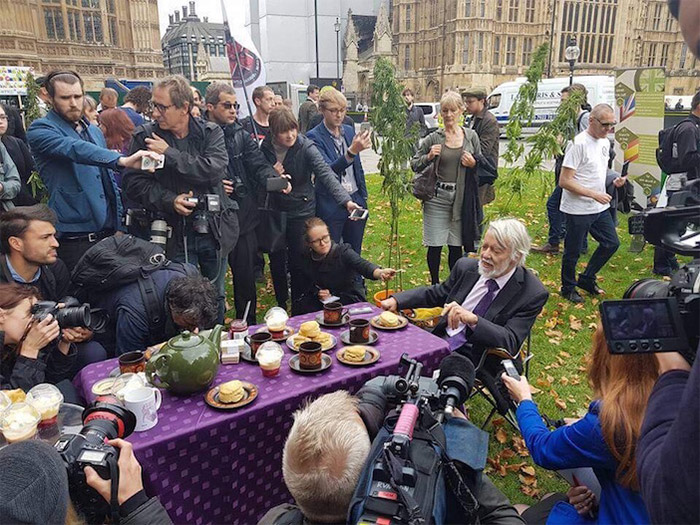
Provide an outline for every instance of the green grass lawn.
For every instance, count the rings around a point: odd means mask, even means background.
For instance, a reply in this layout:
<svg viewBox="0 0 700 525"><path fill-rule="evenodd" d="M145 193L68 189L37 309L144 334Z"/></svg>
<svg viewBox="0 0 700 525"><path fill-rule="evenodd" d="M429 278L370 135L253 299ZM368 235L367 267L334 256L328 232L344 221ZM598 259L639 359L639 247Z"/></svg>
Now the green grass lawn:
<svg viewBox="0 0 700 525"><path fill-rule="evenodd" d="M532 332L532 358L530 370L530 381L539 391L533 396L541 411L553 419L565 417L579 417L585 413L592 396L585 373L585 357L589 350L592 332L598 320L598 300L586 296L584 304L575 306L559 296L561 256L530 254L526 265L536 271L551 295ZM557 490L566 490L566 485L554 474L533 465L518 433L501 419L486 428L493 435L490 444L488 474L514 503L532 503L536 497ZM628 286L637 279L651 277L652 248L648 245L642 254L630 254L626 215L621 215L618 230L622 246L599 275L599 285L607 291L606 298L620 298ZM420 203L412 198L407 198L399 232L402 240L403 286L409 288L429 284L429 275L425 258L425 248L421 246L422 231ZM363 257L381 265L388 265L389 206L381 192L381 178L376 174L367 176L370 214L363 244ZM522 201L512 200L509 215L524 220L535 245L546 243L547 223L542 184L538 177L526 190ZM274 304L274 295L268 271L268 282L259 289L259 310L261 314ZM470 402L470 417L479 425L486 418L489 406L480 398ZM384 287L378 282L368 281L368 298ZM440 278L445 279L449 273L445 249ZM589 255L598 245L592 239L589 243ZM582 257L580 268L584 267L589 256Z"/></svg>

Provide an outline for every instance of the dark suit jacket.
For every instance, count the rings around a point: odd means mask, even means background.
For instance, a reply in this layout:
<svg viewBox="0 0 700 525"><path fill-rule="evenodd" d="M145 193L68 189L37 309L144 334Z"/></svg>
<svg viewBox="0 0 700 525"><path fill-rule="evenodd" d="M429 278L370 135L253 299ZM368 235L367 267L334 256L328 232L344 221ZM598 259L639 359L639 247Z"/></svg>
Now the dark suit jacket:
<svg viewBox="0 0 700 525"><path fill-rule="evenodd" d="M496 297L483 318L479 318L476 328L469 335L468 342L481 348L505 348L512 356L517 353L548 298L549 294L538 278L531 271L519 266L513 275ZM480 277L478 271L478 259L463 257L455 265L446 281L440 284L401 292L394 295L400 309L409 308L442 306L453 301L461 305ZM432 333L442 338L446 335L447 320L443 317Z"/></svg>

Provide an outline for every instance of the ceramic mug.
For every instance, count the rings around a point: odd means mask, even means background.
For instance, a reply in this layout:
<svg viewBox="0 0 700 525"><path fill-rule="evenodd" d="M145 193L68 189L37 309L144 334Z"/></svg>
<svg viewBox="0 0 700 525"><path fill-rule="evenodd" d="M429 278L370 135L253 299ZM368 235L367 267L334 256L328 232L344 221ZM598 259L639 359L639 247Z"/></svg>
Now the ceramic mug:
<svg viewBox="0 0 700 525"><path fill-rule="evenodd" d="M349 338L350 342L355 343L368 343L370 336L370 322L366 319L352 319L349 323L350 326L349 331Z"/></svg>
<svg viewBox="0 0 700 525"><path fill-rule="evenodd" d="M118 359L120 372L121 374L132 373L136 373L145 371L146 361L145 353L141 351L133 351L120 355Z"/></svg>
<svg viewBox="0 0 700 525"><path fill-rule="evenodd" d="M158 417L157 410L161 407L162 398L160 390L148 387L141 387L130 390L124 395L124 403L126 408L135 414L136 418L136 422L135 431L141 431L149 430L158 424Z"/></svg>
<svg viewBox="0 0 700 525"><path fill-rule="evenodd" d="M268 332L258 332L244 338L245 343L250 347L251 351L251 358L255 360L257 351L262 344L272 340L272 335Z"/></svg>
<svg viewBox="0 0 700 525"><path fill-rule="evenodd" d="M322 365L322 347L321 343L313 341L305 341L299 345L299 367L304 370L311 370L320 369Z"/></svg>
<svg viewBox="0 0 700 525"><path fill-rule="evenodd" d="M347 312L347 309L343 309L342 303L336 301L323 305L323 311L324 323L329 324L340 324L342 321L344 316Z"/></svg>

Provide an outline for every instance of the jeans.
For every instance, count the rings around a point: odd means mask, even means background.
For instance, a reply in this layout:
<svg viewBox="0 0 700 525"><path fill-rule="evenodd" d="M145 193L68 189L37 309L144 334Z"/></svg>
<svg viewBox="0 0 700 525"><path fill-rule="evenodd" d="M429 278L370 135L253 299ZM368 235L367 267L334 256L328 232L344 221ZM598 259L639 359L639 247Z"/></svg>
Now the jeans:
<svg viewBox="0 0 700 525"><path fill-rule="evenodd" d="M103 346L99 343L95 339L76 344L78 353L73 370L73 374L76 374L86 366L90 364L103 361L108 358L107 352Z"/></svg>
<svg viewBox="0 0 700 525"><path fill-rule="evenodd" d="M170 258L174 262L187 262L199 267L201 274L212 282L217 294L218 314L218 323L223 324L225 309L225 285L227 254L221 257L219 253L217 242L211 234L200 234L188 231L187 238L187 260L185 256L185 248L184 244L178 247Z"/></svg>
<svg viewBox="0 0 700 525"><path fill-rule="evenodd" d="M547 215L548 213L549 230L548 241L550 245L558 245L565 236L566 232L565 223L565 217L563 212L561 212L559 208L563 189L557 184L546 203Z"/></svg>
<svg viewBox="0 0 700 525"><path fill-rule="evenodd" d="M255 229L240 236L234 249L228 256L228 260L233 276L234 303L236 312L236 318L242 319L248 302L250 301L250 309L246 320L249 326L257 324L256 315L257 304L256 299L255 262L257 255L257 239Z"/></svg>
<svg viewBox="0 0 700 525"><path fill-rule="evenodd" d="M589 232L599 245L591 257L585 270L579 277L579 281L594 285L598 272L618 249L620 243L618 239L611 212L607 209L599 213L587 215L578 215L564 214L566 218L566 233L562 263L561 278L562 282L561 293L566 294L572 292L577 284L576 275L576 266L583 247L583 242Z"/></svg>

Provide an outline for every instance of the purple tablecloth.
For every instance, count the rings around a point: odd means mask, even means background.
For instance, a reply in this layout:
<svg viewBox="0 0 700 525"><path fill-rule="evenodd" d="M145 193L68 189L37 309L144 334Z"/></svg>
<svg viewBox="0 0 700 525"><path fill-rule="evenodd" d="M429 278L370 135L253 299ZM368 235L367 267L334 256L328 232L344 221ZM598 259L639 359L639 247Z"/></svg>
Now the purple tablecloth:
<svg viewBox="0 0 700 525"><path fill-rule="evenodd" d="M448 352L447 345L443 340L410 325L404 329L392 332L381 331L376 347L381 353L380 361L368 367L347 367L333 358L332 368L324 373L301 375L292 372L286 363L294 353L284 345L285 355L279 375L274 378L264 378L258 366L244 362L234 365L221 365L213 385L236 379L253 382L259 389L258 398L250 405L236 411L218 411L205 404L203 393L187 397L177 397L164 392L157 425L148 431L135 433L128 438L143 469L147 493L158 496L175 523L255 523L269 508L291 499L282 479L281 460L283 445L292 421L292 414L305 399L341 389L355 392L368 380L376 376L400 373L398 365L401 354L405 352L424 363L424 375L431 373ZM115 359L87 366L73 381L85 399L94 399L91 390L93 384L108 375L118 364ZM316 313L290 319L288 325L297 329L302 322L313 319ZM322 329L337 336L345 329ZM343 346L338 337L338 346L327 354L334 356L336 350ZM354 316L368 318L380 311L374 307L374 313Z"/></svg>

